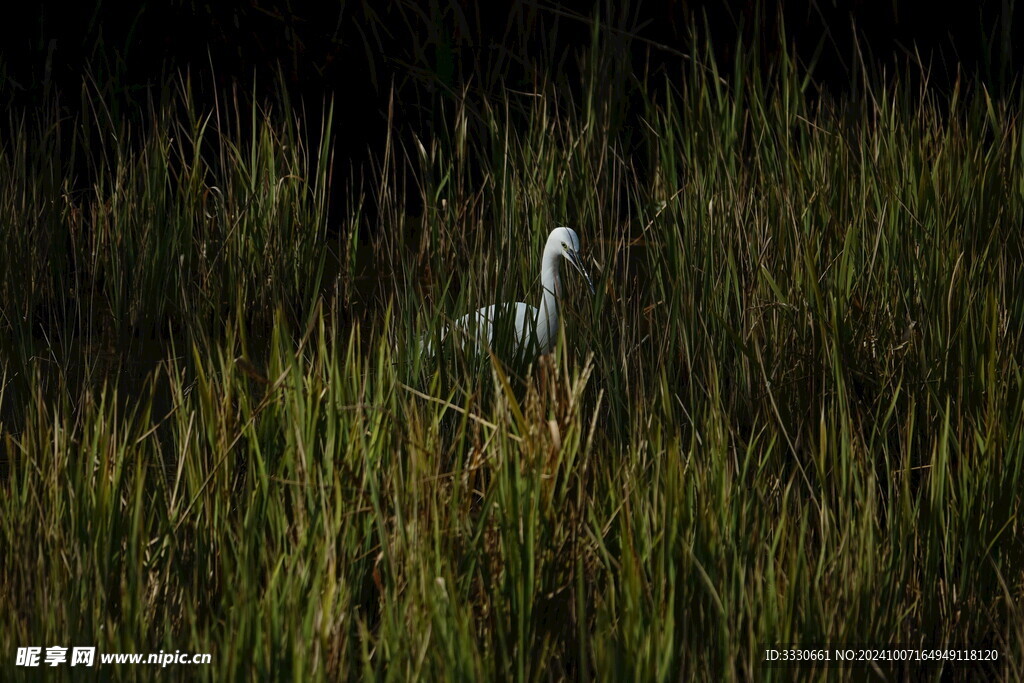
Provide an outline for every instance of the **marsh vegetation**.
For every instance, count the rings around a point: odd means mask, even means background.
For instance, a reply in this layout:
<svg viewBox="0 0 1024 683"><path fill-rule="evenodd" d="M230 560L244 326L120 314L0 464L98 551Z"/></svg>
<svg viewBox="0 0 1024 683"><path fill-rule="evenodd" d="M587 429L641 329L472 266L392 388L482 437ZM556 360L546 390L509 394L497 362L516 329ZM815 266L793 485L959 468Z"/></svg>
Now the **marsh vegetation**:
<svg viewBox="0 0 1024 683"><path fill-rule="evenodd" d="M907 63L896 73L861 73L850 95L831 95L782 47L769 69L738 48L733 63L719 63L697 31L683 71L651 75L622 57L626 36L595 23L591 45L579 54L578 83L538 79L527 88L436 90L434 127L415 130L392 117L383 153L361 169L334 159L337 136L347 134L344 108L335 103L252 99L243 82L219 91L213 105L199 104L189 74L173 74L133 110L95 83L82 82L80 116L66 117L60 104L10 112L10 135L0 143L0 607L0 651L30 644L94 644L102 651L211 650L210 679L703 679L792 678L794 670L762 668L765 643L856 643L991 646L1002 658L986 672L1010 681L1024 677L1022 490L1024 483L1024 128L1019 90L996 97L968 72L949 91L928 87L926 66ZM416 341L482 304L534 298L541 246L555 224L575 227L597 292L570 291L554 356L525 368L449 354L425 361ZM931 664L926 673L964 675L954 664ZM856 679L856 668L801 673ZM149 669L125 667L112 675L156 677Z"/></svg>

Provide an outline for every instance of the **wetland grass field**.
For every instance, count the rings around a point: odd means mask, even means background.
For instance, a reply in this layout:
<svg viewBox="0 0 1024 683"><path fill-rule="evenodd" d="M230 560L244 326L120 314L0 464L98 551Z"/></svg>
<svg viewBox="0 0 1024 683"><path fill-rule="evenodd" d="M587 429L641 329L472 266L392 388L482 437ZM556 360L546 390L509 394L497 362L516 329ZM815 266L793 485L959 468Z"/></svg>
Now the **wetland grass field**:
<svg viewBox="0 0 1024 683"><path fill-rule="evenodd" d="M362 166L336 157L338 137L360 134L341 98L319 102L250 98L251 82L224 86L201 104L195 75L173 73L132 106L93 81L62 95L80 113L69 117L60 101L10 112L0 154L0 652L5 681L41 673L12 666L19 646L92 645L100 652L210 652L213 663L191 669L112 665L89 672L99 678L249 680L859 680L881 673L941 680L1024 678L1024 230L1024 104L1019 87L996 94L966 71L947 90L929 86L926 64L861 73L846 94L831 94L784 48L767 68L740 46L732 63L719 63L705 39L694 37L683 70L652 75L622 56L623 34L596 26L571 80L538 78L530 87L437 92L431 130L390 117L381 150ZM539 299L540 250L556 224L578 231L597 295L563 264L563 332L555 353L525 368L450 352L423 358L417 342L471 309L498 301ZM763 650L777 644L992 648L998 662L768 669Z"/></svg>

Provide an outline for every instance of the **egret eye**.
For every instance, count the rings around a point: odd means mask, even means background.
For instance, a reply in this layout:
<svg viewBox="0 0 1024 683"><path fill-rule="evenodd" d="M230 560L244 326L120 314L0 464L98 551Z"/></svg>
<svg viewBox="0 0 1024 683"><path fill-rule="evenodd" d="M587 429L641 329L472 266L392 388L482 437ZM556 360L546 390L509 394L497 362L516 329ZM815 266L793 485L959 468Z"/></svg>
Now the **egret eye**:
<svg viewBox="0 0 1024 683"><path fill-rule="evenodd" d="M562 242L561 245L563 249L564 250L568 248L566 243L564 242Z"/></svg>

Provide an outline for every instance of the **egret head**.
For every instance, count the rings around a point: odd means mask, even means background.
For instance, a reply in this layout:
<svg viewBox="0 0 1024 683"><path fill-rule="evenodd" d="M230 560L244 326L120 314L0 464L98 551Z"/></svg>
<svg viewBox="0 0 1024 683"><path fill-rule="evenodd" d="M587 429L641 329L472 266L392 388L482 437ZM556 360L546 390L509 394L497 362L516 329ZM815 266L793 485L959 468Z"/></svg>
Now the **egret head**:
<svg viewBox="0 0 1024 683"><path fill-rule="evenodd" d="M580 241L576 232L569 227L558 227L553 230L548 239L548 249L554 248L558 249L560 253L584 278L592 295L594 294L594 289L589 275L584 266L580 253Z"/></svg>

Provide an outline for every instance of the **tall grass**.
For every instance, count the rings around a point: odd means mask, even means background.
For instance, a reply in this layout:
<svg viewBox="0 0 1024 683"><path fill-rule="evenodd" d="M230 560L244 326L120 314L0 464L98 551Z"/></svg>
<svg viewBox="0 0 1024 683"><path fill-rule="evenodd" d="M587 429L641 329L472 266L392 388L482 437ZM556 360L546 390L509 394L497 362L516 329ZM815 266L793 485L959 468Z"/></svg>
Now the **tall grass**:
<svg viewBox="0 0 1024 683"><path fill-rule="evenodd" d="M97 89L83 87L83 116L69 120L56 109L16 114L0 152L2 330L0 552L0 650L29 645L96 645L100 651L213 651L208 678L717 679L861 678L866 669L768 669L763 647L783 643L993 647L1001 658L981 673L1015 681L1024 666L1021 529L1024 291L1024 152L1020 99L995 100L967 75L951 94L909 87L906 74L864 81L859 98L829 98L789 56L765 72L741 49L734 65L716 64L698 39L685 72L640 78L620 63L622 34L596 29L576 86L443 98L440 129L412 132L393 121L386 149L363 183L346 178L346 213L329 217L332 112L325 108L323 129L310 130L303 111L223 96L207 111L195 104L186 79L162 92L143 117L119 117ZM539 298L539 253L550 227L574 225L590 255L599 291L591 300L568 272L564 334L556 354L527 369L420 356L417 341L478 304ZM962 663L895 667L896 675L980 675ZM150 668L121 666L115 677L154 677Z"/></svg>

